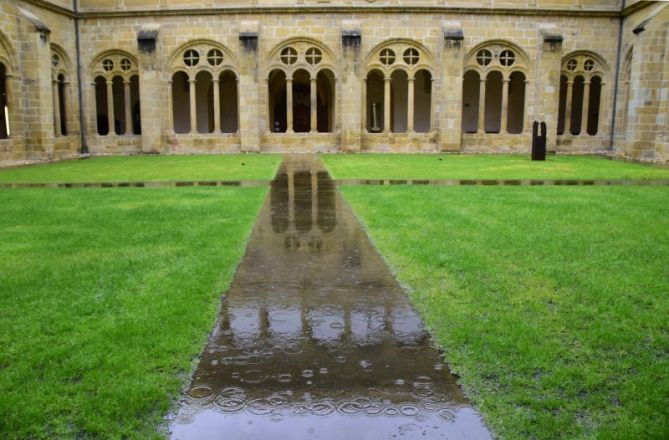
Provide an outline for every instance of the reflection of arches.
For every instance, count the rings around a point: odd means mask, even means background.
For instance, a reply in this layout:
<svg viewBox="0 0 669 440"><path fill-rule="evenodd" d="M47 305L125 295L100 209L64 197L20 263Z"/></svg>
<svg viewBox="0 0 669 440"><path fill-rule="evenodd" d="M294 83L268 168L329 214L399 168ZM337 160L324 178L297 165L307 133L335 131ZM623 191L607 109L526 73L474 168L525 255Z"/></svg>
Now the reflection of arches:
<svg viewBox="0 0 669 440"><path fill-rule="evenodd" d="M285 232L288 228L290 223L289 216L289 190L288 186L289 182L287 173L280 173L272 182L271 187L270 201L271 207L271 222L274 232L279 233Z"/></svg>
<svg viewBox="0 0 669 440"><path fill-rule="evenodd" d="M558 135L568 134L575 135L586 133L593 135L597 134L599 126L599 117L602 89L608 68L606 63L599 55L589 51L575 51L564 57L562 63L560 86L560 99L558 117Z"/></svg>

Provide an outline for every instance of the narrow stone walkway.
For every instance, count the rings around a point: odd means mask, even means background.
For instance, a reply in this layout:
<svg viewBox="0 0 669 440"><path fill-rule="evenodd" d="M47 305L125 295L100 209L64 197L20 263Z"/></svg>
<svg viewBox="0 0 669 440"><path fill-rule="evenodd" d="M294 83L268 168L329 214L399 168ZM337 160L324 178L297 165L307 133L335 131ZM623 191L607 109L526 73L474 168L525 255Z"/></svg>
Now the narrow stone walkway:
<svg viewBox="0 0 669 440"><path fill-rule="evenodd" d="M410 438L487 439L492 437L462 393L423 326L422 321L365 234L316 156L290 156L284 160L251 236L246 252L222 306L221 314L197 368L189 390L182 400L170 430L173 439L363 439Z"/></svg>

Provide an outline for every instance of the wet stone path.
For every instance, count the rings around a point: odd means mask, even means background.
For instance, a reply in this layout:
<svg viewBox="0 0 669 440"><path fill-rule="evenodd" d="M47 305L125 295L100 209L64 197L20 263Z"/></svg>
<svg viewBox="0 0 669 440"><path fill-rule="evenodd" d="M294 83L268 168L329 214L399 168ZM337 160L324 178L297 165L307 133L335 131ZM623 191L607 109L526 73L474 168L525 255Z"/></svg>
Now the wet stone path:
<svg viewBox="0 0 669 440"><path fill-rule="evenodd" d="M316 156L289 156L284 160L250 238L247 249L222 306L220 316L170 428L172 439L389 439L410 438L487 439L491 436L463 395L424 328L421 319L374 248Z"/></svg>

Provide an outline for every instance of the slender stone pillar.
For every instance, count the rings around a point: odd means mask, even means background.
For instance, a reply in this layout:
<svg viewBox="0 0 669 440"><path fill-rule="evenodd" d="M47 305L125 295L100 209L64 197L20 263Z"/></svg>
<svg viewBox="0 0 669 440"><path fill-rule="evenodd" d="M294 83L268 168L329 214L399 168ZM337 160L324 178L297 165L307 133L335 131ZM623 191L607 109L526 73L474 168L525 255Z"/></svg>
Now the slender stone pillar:
<svg viewBox="0 0 669 440"><path fill-rule="evenodd" d="M130 80L124 80L124 93L125 115L125 135L133 135L132 124L131 102L130 84Z"/></svg>
<svg viewBox="0 0 669 440"><path fill-rule="evenodd" d="M310 115L311 119L310 124L310 133L318 133L317 122L317 77L312 77L310 81Z"/></svg>
<svg viewBox="0 0 669 440"><path fill-rule="evenodd" d="M391 117L391 104L390 100L391 92L391 78L387 76L384 80L384 120L383 133L390 133Z"/></svg>
<svg viewBox="0 0 669 440"><path fill-rule="evenodd" d="M565 131L565 135L571 133L571 119L572 107L573 85L573 80L568 80L567 85L567 91L565 109L565 125L564 127Z"/></svg>
<svg viewBox="0 0 669 440"><path fill-rule="evenodd" d="M587 134L588 120L589 111L590 89L590 80L585 80L584 85L583 102L582 109L581 130L580 134Z"/></svg>
<svg viewBox="0 0 669 440"><path fill-rule="evenodd" d="M60 104L59 106L60 98L59 100L58 80L53 78L52 83L53 112L54 132L55 137L61 135L60 118Z"/></svg>
<svg viewBox="0 0 669 440"><path fill-rule="evenodd" d="M214 97L213 95L214 117L214 133L218 133L221 131L220 118L221 120L220 105L220 81L218 77L213 80L213 91Z"/></svg>
<svg viewBox="0 0 669 440"><path fill-rule="evenodd" d="M414 133L414 94L415 77L408 77L408 92L407 115L407 133Z"/></svg>
<svg viewBox="0 0 669 440"><path fill-rule="evenodd" d="M508 93L510 78L504 78L503 81L502 99L501 120L501 126L500 133L507 133L508 111Z"/></svg>
<svg viewBox="0 0 669 440"><path fill-rule="evenodd" d="M197 124L196 101L196 79L189 79L189 86L190 108L190 133L197 133Z"/></svg>
<svg viewBox="0 0 669 440"><path fill-rule="evenodd" d="M486 82L486 78L480 78L479 104L478 113L478 120L477 133L484 133L485 131L484 122L485 124L485 104Z"/></svg>
<svg viewBox="0 0 669 440"><path fill-rule="evenodd" d="M107 98L108 126L109 128L108 135L112 135L115 134L114 112L113 91L113 83L110 79L106 81L107 89Z"/></svg>
<svg viewBox="0 0 669 440"><path fill-rule="evenodd" d="M169 86L168 97L168 123L167 132L171 134L175 133L174 132L174 121L173 96L173 82L171 78L168 82Z"/></svg>
<svg viewBox="0 0 669 440"><path fill-rule="evenodd" d="M286 112L287 126L286 133L294 133L293 126L293 78L286 78L286 107L287 105Z"/></svg>

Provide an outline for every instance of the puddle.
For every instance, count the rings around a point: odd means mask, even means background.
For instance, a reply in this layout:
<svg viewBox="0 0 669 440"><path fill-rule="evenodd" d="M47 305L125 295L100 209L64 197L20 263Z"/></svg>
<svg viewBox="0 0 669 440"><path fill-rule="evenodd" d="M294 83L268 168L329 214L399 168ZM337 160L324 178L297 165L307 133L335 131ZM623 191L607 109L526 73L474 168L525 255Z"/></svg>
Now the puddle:
<svg viewBox="0 0 669 440"><path fill-rule="evenodd" d="M491 437L432 344L420 318L373 247L316 156L290 156L284 160L250 238L245 255L222 306L221 315L196 370L190 389L183 398L170 428L172 439L410 439L415 438L486 439Z"/></svg>

